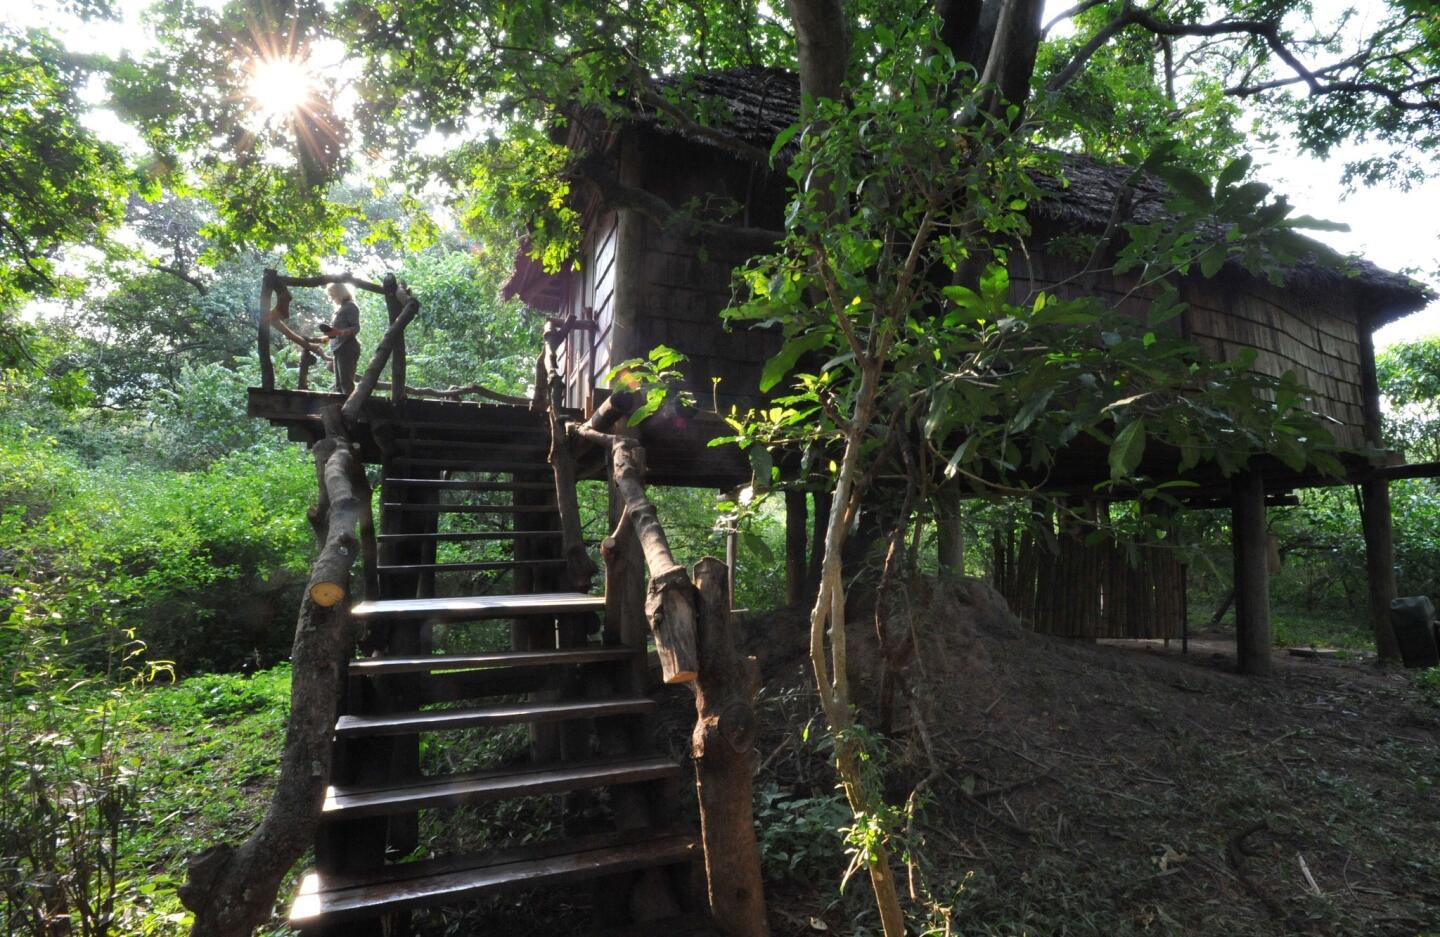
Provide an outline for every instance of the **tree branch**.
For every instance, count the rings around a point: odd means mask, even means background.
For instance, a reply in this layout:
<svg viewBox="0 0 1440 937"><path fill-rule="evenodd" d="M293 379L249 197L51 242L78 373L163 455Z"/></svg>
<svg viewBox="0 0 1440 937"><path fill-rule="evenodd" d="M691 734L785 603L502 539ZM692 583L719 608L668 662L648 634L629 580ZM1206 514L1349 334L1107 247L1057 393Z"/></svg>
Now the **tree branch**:
<svg viewBox="0 0 1440 937"><path fill-rule="evenodd" d="M192 274L186 273L184 269L178 266L155 263L152 268L159 272L168 274L192 286L203 296L208 293L208 287L203 280Z"/></svg>
<svg viewBox="0 0 1440 937"><path fill-rule="evenodd" d="M1399 87L1366 80L1323 80L1324 76L1352 65L1359 68L1368 58L1364 53L1340 63L1314 70L1302 63L1283 38L1277 21L1266 20L1222 19L1207 23L1177 23L1163 20L1147 10L1138 9L1126 3L1117 17L1099 31L1078 50L1067 65L1046 83L1046 91L1060 91L1075 78L1097 51L1128 26L1135 25L1155 35L1165 37L1246 36L1262 41L1294 74L1293 78L1238 86L1225 92L1233 96L1249 96L1284 85L1304 83L1312 96L1340 93L1368 93L1383 98L1396 109L1416 111L1440 111L1440 99L1431 98L1412 100L1405 95L1440 84L1440 76L1431 76Z"/></svg>

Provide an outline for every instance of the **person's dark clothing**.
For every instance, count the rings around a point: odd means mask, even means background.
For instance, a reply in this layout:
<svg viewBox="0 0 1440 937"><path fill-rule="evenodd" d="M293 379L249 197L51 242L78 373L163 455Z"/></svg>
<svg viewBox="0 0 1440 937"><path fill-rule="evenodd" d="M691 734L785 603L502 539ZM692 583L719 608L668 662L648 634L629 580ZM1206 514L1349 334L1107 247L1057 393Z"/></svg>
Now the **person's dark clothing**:
<svg viewBox="0 0 1440 937"><path fill-rule="evenodd" d="M330 348L336 372L336 387L339 392L348 395L354 386L360 351L360 346L356 335L347 335L343 337L330 339ZM355 330L358 334L359 322L359 308L352 300L347 300L336 309L331 325L334 330Z"/></svg>

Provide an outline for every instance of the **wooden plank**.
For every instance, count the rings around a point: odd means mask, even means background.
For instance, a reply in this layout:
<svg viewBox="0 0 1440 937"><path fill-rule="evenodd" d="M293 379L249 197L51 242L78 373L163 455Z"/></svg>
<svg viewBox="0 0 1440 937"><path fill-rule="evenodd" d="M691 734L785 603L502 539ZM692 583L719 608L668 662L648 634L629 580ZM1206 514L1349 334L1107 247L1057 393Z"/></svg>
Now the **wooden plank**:
<svg viewBox="0 0 1440 937"><path fill-rule="evenodd" d="M444 504L438 503L420 504L397 502L385 502L382 507L386 510L413 513L517 514L555 513L556 507L552 504L527 504L523 505L505 504Z"/></svg>
<svg viewBox="0 0 1440 937"><path fill-rule="evenodd" d="M656 701L641 697L550 702L505 703L457 709L358 716L345 714L337 719L334 733L338 739L390 735L410 735L422 732L444 731L518 724L653 713L657 707Z"/></svg>
<svg viewBox="0 0 1440 937"><path fill-rule="evenodd" d="M369 677L399 673L456 671L513 667L558 666L579 666L633 659L642 652L633 648L618 646L538 651L505 651L455 655L428 655L412 657L380 657L351 660L349 666L349 674Z"/></svg>
<svg viewBox="0 0 1440 937"><path fill-rule="evenodd" d="M495 531L427 532L382 534L377 537L379 542L386 543L417 540L439 542L498 541L530 539L540 537L560 537L560 530L502 530Z"/></svg>
<svg viewBox="0 0 1440 937"><path fill-rule="evenodd" d="M557 559L507 559L509 560L442 563L433 563L379 566L378 570L383 573L397 574L431 572L436 573L471 572L509 570L519 567L563 567L566 561Z"/></svg>
<svg viewBox="0 0 1440 937"><path fill-rule="evenodd" d="M387 618L391 619L412 618L455 621L541 615L598 613L605 608L605 597L573 593L539 593L527 595L484 596L395 599L360 603L352 608L350 617L358 619Z"/></svg>
<svg viewBox="0 0 1440 937"><path fill-rule="evenodd" d="M328 788L322 810L327 817L345 819L520 797L526 797L675 778L679 776L680 766L669 757L648 756L618 760L575 762L557 766L526 765L515 768L418 779L406 784Z"/></svg>
<svg viewBox="0 0 1440 937"><path fill-rule="evenodd" d="M312 926L377 915L422 905L473 899L520 887L549 886L692 861L699 855L698 845L690 835L653 836L627 844L506 862L503 854L472 868L451 868L435 871L426 863L406 863L385 870L391 878L372 876L369 881L345 886L325 883L315 872L305 877L290 913L291 925Z"/></svg>
<svg viewBox="0 0 1440 937"><path fill-rule="evenodd" d="M494 492L528 490L547 490L553 486L544 482L527 482L456 479L422 478L387 477L383 480L385 484L409 488L422 488L483 492Z"/></svg>

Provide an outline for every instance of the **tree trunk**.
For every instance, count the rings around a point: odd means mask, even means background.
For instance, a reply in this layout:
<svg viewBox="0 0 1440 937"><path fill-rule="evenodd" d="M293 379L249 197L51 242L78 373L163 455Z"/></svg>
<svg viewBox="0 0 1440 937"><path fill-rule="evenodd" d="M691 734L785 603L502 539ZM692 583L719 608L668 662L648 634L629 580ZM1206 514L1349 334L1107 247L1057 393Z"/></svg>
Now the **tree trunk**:
<svg viewBox="0 0 1440 937"><path fill-rule="evenodd" d="M936 494L937 561L940 572L958 575L964 574L964 539L961 521L959 487L953 482L942 487Z"/></svg>
<svg viewBox="0 0 1440 937"><path fill-rule="evenodd" d="M190 859L186 884L180 888L180 900L195 914L192 937L247 937L270 917L280 884L294 863L313 845L330 772L333 751L332 736L351 646L346 605L321 606L306 596L299 613L291 655L293 673L290 714L278 779L268 810L255 832L239 847L224 843L207 849ZM313 519L328 548L332 542L331 531L348 523L352 531L358 505L349 479L341 470L351 462L348 440L330 437L316 447L317 468L326 483ZM348 564L338 581L342 594L348 590Z"/></svg>
<svg viewBox="0 0 1440 937"><path fill-rule="evenodd" d="M742 658L737 648L726 585L726 567L709 556L696 565L694 578L700 600L700 674L693 686L696 697L697 717L692 743L706 864L706 878L712 917L732 937L765 937L769 934L752 808L753 744L757 724L752 705L759 679L754 659Z"/></svg>

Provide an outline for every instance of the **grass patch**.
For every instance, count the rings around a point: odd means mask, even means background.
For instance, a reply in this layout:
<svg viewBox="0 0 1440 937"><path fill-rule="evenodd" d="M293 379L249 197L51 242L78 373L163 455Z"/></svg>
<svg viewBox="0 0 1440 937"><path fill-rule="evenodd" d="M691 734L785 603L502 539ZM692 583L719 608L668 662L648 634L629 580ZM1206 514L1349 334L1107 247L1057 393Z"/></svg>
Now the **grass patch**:
<svg viewBox="0 0 1440 937"><path fill-rule="evenodd" d="M135 881L127 896L124 932L166 937L188 932L190 917L180 904L175 890L183 883L187 858L210 844L243 839L262 816L276 776L288 716L291 672L287 664L249 675L207 675L127 694L125 703L140 729L125 742L125 753L137 756L139 797L123 845L123 863ZM286 927L262 929L261 934L290 933ZM287 903L292 890L288 882L278 899Z"/></svg>

